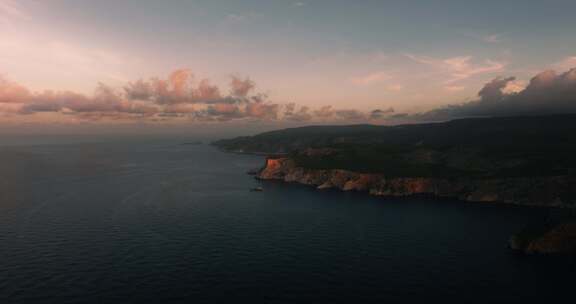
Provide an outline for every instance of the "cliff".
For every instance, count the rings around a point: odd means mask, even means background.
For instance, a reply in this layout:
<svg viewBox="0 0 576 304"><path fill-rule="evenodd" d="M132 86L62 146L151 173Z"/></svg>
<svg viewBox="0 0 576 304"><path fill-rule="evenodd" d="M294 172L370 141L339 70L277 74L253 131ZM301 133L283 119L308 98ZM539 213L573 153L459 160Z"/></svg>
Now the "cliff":
<svg viewBox="0 0 576 304"><path fill-rule="evenodd" d="M513 236L510 240L510 247L514 250L527 254L576 254L576 221L554 225L550 227L528 228L521 232Z"/></svg>
<svg viewBox="0 0 576 304"><path fill-rule="evenodd" d="M453 178L433 177L406 177L388 176L384 173L362 173L339 169L315 169L299 166L295 160L289 157L272 157L267 159L265 165L257 175L257 178L265 180L279 180L315 186L319 189L334 188L346 191L358 191L367 192L372 195L396 197L419 195L426 195L438 197L456 198L460 200L474 202L497 202L523 205L571 207L575 205L574 185L576 185L576 178L572 176L501 177L484 178L462 177Z"/></svg>
<svg viewBox="0 0 576 304"><path fill-rule="evenodd" d="M213 143L222 150L247 153L259 152L269 154L283 154L268 157L265 166L255 174L257 178L267 180L278 180L309 185L322 189L332 188L344 191L359 191L378 196L398 197L420 195L445 198L455 198L463 201L505 203L529 206L576 207L576 135L576 115L550 115L546 116L466 119L437 123L390 126L359 125L343 126L315 126L272 131L252 136L223 140ZM574 253L576 249L576 225L551 225L549 219L538 229L528 229L511 237L510 248L526 253ZM554 208L544 211L556 210L564 212L574 210Z"/></svg>
<svg viewBox="0 0 576 304"><path fill-rule="evenodd" d="M499 178L576 176L576 125L576 115L549 115L551 116L465 119L440 123L388 126L362 125L340 126L315 126L273 131L251 136L222 140L212 143L222 150L232 152L271 154L284 154L296 162L298 167L323 170L340 170L377 174L384 174L388 177L410 177L442 179L468 179L475 178L494 179Z"/></svg>

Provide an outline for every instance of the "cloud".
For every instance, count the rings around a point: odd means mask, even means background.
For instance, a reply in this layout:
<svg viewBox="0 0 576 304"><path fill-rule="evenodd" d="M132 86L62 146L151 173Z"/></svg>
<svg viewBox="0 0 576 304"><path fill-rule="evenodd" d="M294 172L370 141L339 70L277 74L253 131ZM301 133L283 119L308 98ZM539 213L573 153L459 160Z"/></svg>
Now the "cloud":
<svg viewBox="0 0 576 304"><path fill-rule="evenodd" d="M0 78L0 103L22 103L26 101L30 98L30 93L28 89L16 83L11 82L1 77Z"/></svg>
<svg viewBox="0 0 576 304"><path fill-rule="evenodd" d="M486 60L483 64L472 64L471 61L472 57L468 56L463 57L457 57L446 59L443 62L452 73L453 79L447 81L450 83L466 79L479 74L483 74L497 72L502 71L506 64L490 60Z"/></svg>
<svg viewBox="0 0 576 304"><path fill-rule="evenodd" d="M317 117L322 118L329 118L333 116L334 115L334 111L332 107L332 106L327 105L329 106L324 106L314 111L314 115Z"/></svg>
<svg viewBox="0 0 576 304"><path fill-rule="evenodd" d="M386 107L363 111L355 109L338 109L329 105L313 108L292 103L282 104L271 101L268 95L257 91L256 83L248 77L231 76L227 87L223 88L213 84L207 79L196 79L190 70L180 69L171 73L165 78L138 79L121 87L114 87L99 83L91 96L70 91L51 91L35 92L20 84L0 77L0 121L6 121L6 116L14 121L19 117L24 121L30 121L35 117L58 117L63 121L88 121L95 122L118 121L149 121L153 122L176 121L190 122L199 121L219 122L236 120L253 121L318 122L342 122L346 123L369 122L378 123L385 122L445 120L464 117L527 115L576 112L576 68L560 73L550 70L539 73L527 82L511 77L497 77L487 83L479 90L477 99L466 103L447 106L418 114L398 113L395 109ZM469 66L468 60L455 60L446 65ZM446 84L445 88L457 91L465 86L458 84ZM382 86L383 90L401 90L401 86L393 88L394 84ZM466 68L453 68L459 70Z"/></svg>
<svg viewBox="0 0 576 304"><path fill-rule="evenodd" d="M131 100L150 100L154 95L154 90L152 84L146 81L140 79L134 82L129 82L124 88L125 93L127 98Z"/></svg>
<svg viewBox="0 0 576 304"><path fill-rule="evenodd" d="M237 26L256 20L261 17L262 17L262 15L254 12L247 12L243 13L231 13L226 15L221 23L221 25L226 27Z"/></svg>
<svg viewBox="0 0 576 304"><path fill-rule="evenodd" d="M498 43L502 41L502 34L493 34L489 35L482 37L482 40L488 43Z"/></svg>
<svg viewBox="0 0 576 304"><path fill-rule="evenodd" d="M247 96L250 92L254 90L255 86L254 82L248 78L243 79L237 75L233 75L230 82L231 94L233 96L242 98Z"/></svg>
<svg viewBox="0 0 576 304"><path fill-rule="evenodd" d="M526 82L522 80L518 80L514 79L514 80L508 82L504 88L502 88L502 92L505 94L509 94L518 93L522 91L526 88L527 84Z"/></svg>
<svg viewBox="0 0 576 304"><path fill-rule="evenodd" d="M487 59L480 63L475 63L472 56L459 56L442 59L435 58L410 54L405 54L405 56L414 61L431 67L444 74L446 79L444 83L450 85L470 78L479 75L494 73L503 71L507 64L504 62Z"/></svg>
<svg viewBox="0 0 576 304"><path fill-rule="evenodd" d="M0 114L31 116L49 113L75 117L82 120L96 121L101 120L132 120L137 119L161 120L182 118L196 120L217 120L246 119L273 120L278 118L280 105L271 102L266 94L255 92L256 85L251 79L232 75L229 85L230 95L223 96L219 87L211 84L208 79L202 79L198 82L194 82L194 75L188 69L180 69L171 73L166 79L154 78L130 82L120 89L99 83L92 96L66 91L56 91L33 92L19 84L0 77Z"/></svg>
<svg viewBox="0 0 576 304"><path fill-rule="evenodd" d="M314 110L309 107L305 106L298 107L295 103L290 103L284 106L284 110L282 120L304 122L312 121L335 122L341 122L350 123L365 122L371 119L380 119L389 114L394 109L380 110L375 110L366 112L353 109L335 109L329 105L318 108Z"/></svg>
<svg viewBox="0 0 576 304"><path fill-rule="evenodd" d="M392 108L375 109L370 111L362 111L354 109L336 109L329 105L315 109L290 103L284 105L271 101L267 95L257 91L255 82L247 77L231 76L227 89L222 89L206 79L196 80L191 70L181 69L169 74L167 78L139 79L120 88L113 87L100 83L91 96L68 91L52 91L34 92L22 85L0 77L0 118L31 117L46 115L61 117L62 121L89 121L93 122L112 121L210 121L219 122L236 120L257 121L328 122L388 122L413 120L443 120L463 117L527 115L576 112L576 68L559 74L551 70L540 72L527 83L512 77L497 77L485 84L478 92L478 99L462 104L443 107L419 114L398 113ZM468 66L467 60L448 61L450 66ZM461 85L447 84L446 89L460 90ZM380 77L367 77L371 82ZM390 85L382 89L395 89ZM459 71L466 68L453 68Z"/></svg>
<svg viewBox="0 0 576 304"><path fill-rule="evenodd" d="M210 103L216 100L221 100L222 96L218 87L214 85L211 85L209 79L202 79L199 84L197 89L194 95L194 99L203 102Z"/></svg>
<svg viewBox="0 0 576 304"><path fill-rule="evenodd" d="M248 77L243 77L236 75L231 76L226 90L212 84L208 79L196 80L193 73L187 69L177 69L164 78L137 79L118 88L100 82L91 96L70 91L53 91L33 92L24 86L0 77L0 118L19 117L21 121L31 121L35 118L49 116L57 122L106 122L137 121L160 122L178 121L189 122L223 122L236 120L254 121L327 122L357 122L373 120L382 120L394 112L392 108L384 110L379 109L365 112L353 109L336 109L329 105L314 109L307 106L301 106L294 103L280 104L271 101L267 94L256 91L256 83ZM394 90L402 88L391 84L388 89Z"/></svg>
<svg viewBox="0 0 576 304"><path fill-rule="evenodd" d="M226 17L226 21L233 24L236 23L240 23L246 20L247 18L246 16L237 14L228 14Z"/></svg>
<svg viewBox="0 0 576 304"><path fill-rule="evenodd" d="M484 86L478 93L478 97L479 95L481 101L487 102L494 101L500 101L504 96L503 90L508 84L510 82L515 80L515 77L501 78L503 77L497 77L490 82L484 85Z"/></svg>
<svg viewBox="0 0 576 304"><path fill-rule="evenodd" d="M178 97L186 95L188 90L189 85L189 81L193 76L190 71L191 70L185 69L180 69L170 73L169 80L172 85L173 94Z"/></svg>
<svg viewBox="0 0 576 304"><path fill-rule="evenodd" d="M567 70L571 68L576 67L576 56L568 56L557 62L552 65L551 68L557 70Z"/></svg>
<svg viewBox="0 0 576 304"><path fill-rule="evenodd" d="M152 78L149 82L141 79L134 82L130 82L123 88L127 99L134 100L146 100L165 105L187 103L204 103L208 104L221 103L233 103L253 101L254 102L260 102L267 97L259 93L249 96L255 88L255 83L248 78L244 79L238 76L231 76L230 87L230 95L223 96L219 87L211 84L209 79L201 79L195 87L194 82L194 75L188 70L176 70L166 79Z"/></svg>
<svg viewBox="0 0 576 304"><path fill-rule="evenodd" d="M375 72L367 74L362 76L351 78L351 82L356 85L359 86L367 86L382 82L391 79L391 76L387 74L388 73L381 71L377 71L379 72Z"/></svg>
<svg viewBox="0 0 576 304"><path fill-rule="evenodd" d="M465 86L455 85L448 85L444 86L444 88L446 91L453 92L457 92L465 90L466 88Z"/></svg>
<svg viewBox="0 0 576 304"><path fill-rule="evenodd" d="M390 108L384 110L378 109L371 111L370 116L370 118L375 120L378 119L382 119L387 117L395 112L394 108L390 107Z"/></svg>
<svg viewBox="0 0 576 304"><path fill-rule="evenodd" d="M254 118L263 119L276 119L278 114L279 106L278 104L253 103L249 103L246 107L246 112L247 116Z"/></svg>
<svg viewBox="0 0 576 304"><path fill-rule="evenodd" d="M236 105L231 104L227 103L218 103L209 106L206 112L200 114L200 116L205 118L207 117L215 117L221 120L239 119L243 117L240 108Z"/></svg>
<svg viewBox="0 0 576 304"><path fill-rule="evenodd" d="M487 83L478 93L479 99L462 104L446 106L427 112L410 116L411 119L426 120L443 120L466 117L480 117L557 114L568 113L576 113L576 67L565 72L559 74L552 70L543 71L532 77L527 86L513 77L502 78L498 77Z"/></svg>
<svg viewBox="0 0 576 304"><path fill-rule="evenodd" d="M286 105L285 106L283 115L284 119L292 121L309 121L313 119L314 117L314 113L310 113L310 108L306 106L303 106L298 109L295 103L290 103ZM333 114L331 112L330 115L324 117L329 117Z"/></svg>
<svg viewBox="0 0 576 304"><path fill-rule="evenodd" d="M337 110L334 112L336 117L341 120L350 121L364 121L368 118L367 114L357 110L350 109L348 110Z"/></svg>

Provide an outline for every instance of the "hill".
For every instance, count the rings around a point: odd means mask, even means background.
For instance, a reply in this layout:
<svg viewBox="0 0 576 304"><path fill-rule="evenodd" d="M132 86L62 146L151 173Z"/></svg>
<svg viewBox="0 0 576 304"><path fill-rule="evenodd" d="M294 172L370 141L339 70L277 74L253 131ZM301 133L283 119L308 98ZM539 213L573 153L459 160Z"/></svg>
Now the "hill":
<svg viewBox="0 0 576 304"><path fill-rule="evenodd" d="M574 176L576 171L576 115L552 115L544 116L462 119L447 122L390 126L362 125L338 126L313 126L272 131L253 136L222 140L212 143L225 151L250 153L287 154L299 166L312 169L342 169L356 172L381 173L396 177L473 177L478 178L540 176Z"/></svg>

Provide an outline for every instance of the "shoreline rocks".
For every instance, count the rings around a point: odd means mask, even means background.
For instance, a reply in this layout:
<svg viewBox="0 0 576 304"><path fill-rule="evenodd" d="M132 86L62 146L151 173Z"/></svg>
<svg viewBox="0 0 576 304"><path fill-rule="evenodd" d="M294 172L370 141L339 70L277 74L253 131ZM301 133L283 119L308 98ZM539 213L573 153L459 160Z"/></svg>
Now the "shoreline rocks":
<svg viewBox="0 0 576 304"><path fill-rule="evenodd" d="M526 254L533 255L557 255L576 254L576 222L570 222L554 225L547 227L535 227L527 228L523 231L514 235L510 239L510 248L515 251Z"/></svg>
<svg viewBox="0 0 576 304"><path fill-rule="evenodd" d="M460 178L456 179L425 177L388 177L384 174L362 173L337 169L310 169L297 166L295 161L287 157L268 157L265 165L256 176L260 180L279 180L314 186L318 189L336 188L345 191L354 191L367 192L372 195L378 196L397 197L419 195L427 195L435 197L455 198L460 200L472 202L493 202L533 206L562 207L571 207L575 205L573 193L576 179L570 176L494 178L486 179Z"/></svg>

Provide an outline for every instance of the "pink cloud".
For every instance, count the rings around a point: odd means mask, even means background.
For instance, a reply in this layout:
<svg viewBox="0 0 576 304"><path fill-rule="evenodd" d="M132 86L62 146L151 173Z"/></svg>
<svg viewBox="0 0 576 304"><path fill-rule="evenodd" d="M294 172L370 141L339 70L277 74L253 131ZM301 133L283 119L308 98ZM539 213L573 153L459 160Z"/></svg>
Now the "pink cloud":
<svg viewBox="0 0 576 304"><path fill-rule="evenodd" d="M379 72L374 72L364 75L357 77L351 78L351 82L356 85L359 86L367 86L383 82L384 81L391 79L391 76L387 74L388 73L381 71L377 71Z"/></svg>
<svg viewBox="0 0 576 304"><path fill-rule="evenodd" d="M444 75L446 85L447 84L451 84L468 79L475 76L499 72L503 71L507 64L506 62L502 62L489 59L482 61L482 63L475 63L472 56L459 56L442 59L439 59L425 56L421 56L410 54L406 54L405 56L418 63L429 66Z"/></svg>
<svg viewBox="0 0 576 304"><path fill-rule="evenodd" d="M572 68L576 67L576 56L568 56L557 62L553 64L552 63L552 68L558 70L563 71L568 70Z"/></svg>

